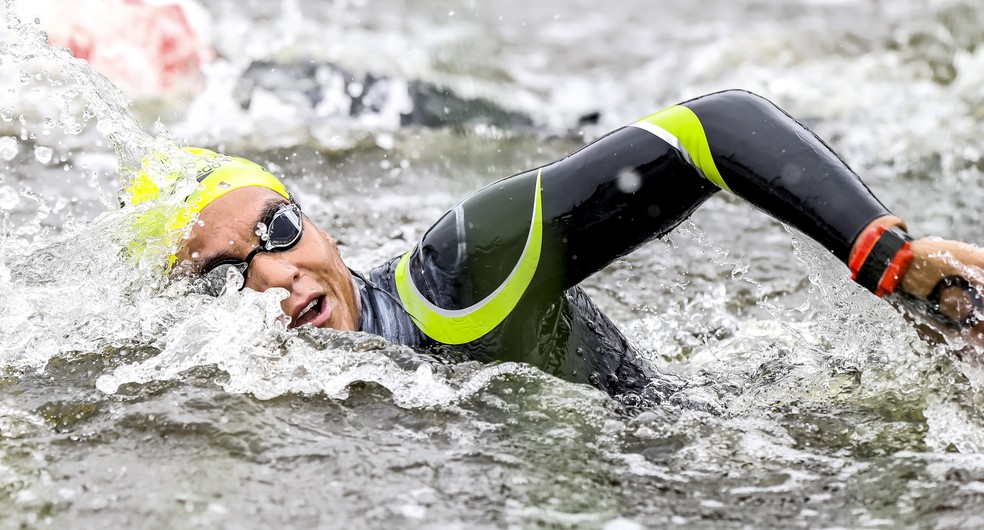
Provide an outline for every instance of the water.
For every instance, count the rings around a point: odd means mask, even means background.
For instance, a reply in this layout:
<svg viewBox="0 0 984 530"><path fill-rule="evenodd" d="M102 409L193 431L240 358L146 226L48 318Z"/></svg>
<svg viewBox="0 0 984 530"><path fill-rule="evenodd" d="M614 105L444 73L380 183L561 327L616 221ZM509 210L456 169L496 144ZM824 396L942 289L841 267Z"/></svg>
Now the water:
<svg viewBox="0 0 984 530"><path fill-rule="evenodd" d="M629 409L592 389L559 381L523 364L447 364L367 335L311 330L287 331L277 324L279 293L236 293L212 300L160 279L153 246L130 258L134 211L117 209L117 190L148 150L187 144L213 146L253 158L285 178L311 217L338 239L349 265L364 270L402 251L457 198L488 181L555 159L607 130L689 97L722 88L745 87L769 97L820 132L914 230L983 243L980 131L984 9L971 0L901 1L619 2L600 12L592 1L236 2L204 2L217 59L206 66L200 86L159 98L127 96L88 68L41 44L31 17L14 18L7 3L0 60L0 460L2 527L636 528L855 527L980 527L984 476L984 379L979 362L917 337L896 311L847 282L843 269L808 241L731 197L716 196L676 233L614 264L584 286L654 366L685 378L687 386L659 409ZM255 60L278 67L269 77L246 72ZM452 88L455 98L435 99L427 87ZM400 113L413 108L417 124L402 126Z"/></svg>

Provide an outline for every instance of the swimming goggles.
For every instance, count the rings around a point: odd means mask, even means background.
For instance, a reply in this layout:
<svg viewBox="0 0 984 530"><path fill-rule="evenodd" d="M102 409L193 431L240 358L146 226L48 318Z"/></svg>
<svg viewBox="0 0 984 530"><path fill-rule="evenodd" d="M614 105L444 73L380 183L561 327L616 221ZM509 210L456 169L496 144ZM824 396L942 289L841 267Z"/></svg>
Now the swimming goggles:
<svg viewBox="0 0 984 530"><path fill-rule="evenodd" d="M211 266L202 276L205 283L205 289L211 294L218 296L224 291L231 280L241 278L242 282L238 290L242 290L245 286L248 275L248 267L257 254L261 252L284 252L295 246L303 235L303 223L300 205L295 202L291 196L290 202L281 204L267 221L258 223L258 230L260 234L261 244L249 252L243 260L227 259Z"/></svg>

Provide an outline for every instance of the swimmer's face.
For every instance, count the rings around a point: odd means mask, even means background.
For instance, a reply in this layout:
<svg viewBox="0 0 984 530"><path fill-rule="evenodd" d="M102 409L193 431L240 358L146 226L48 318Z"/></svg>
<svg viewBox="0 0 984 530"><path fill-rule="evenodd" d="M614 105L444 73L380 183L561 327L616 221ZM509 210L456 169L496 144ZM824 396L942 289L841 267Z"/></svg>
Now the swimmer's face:
<svg viewBox="0 0 984 530"><path fill-rule="evenodd" d="M255 255L248 267L246 287L261 292L271 288L283 288L291 294L280 304L290 320L289 328L309 324L318 327L357 331L360 323L358 292L351 274L342 261L334 240L326 233L320 230L305 216L301 238L295 245L284 251L263 251ZM261 243L256 229L259 222L267 223L270 209L287 202L280 194L266 188L253 186L236 189L217 199L202 210L187 239L177 253L179 268L200 274L223 260L242 260Z"/></svg>

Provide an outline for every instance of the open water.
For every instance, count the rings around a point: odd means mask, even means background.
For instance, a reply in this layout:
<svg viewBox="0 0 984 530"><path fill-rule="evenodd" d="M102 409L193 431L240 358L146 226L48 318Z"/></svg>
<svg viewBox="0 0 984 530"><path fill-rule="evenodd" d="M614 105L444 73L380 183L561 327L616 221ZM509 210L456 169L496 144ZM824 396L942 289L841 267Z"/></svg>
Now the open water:
<svg viewBox="0 0 984 530"><path fill-rule="evenodd" d="M553 160L613 128L690 97L725 88L748 88L773 100L824 136L917 235L936 234L984 244L981 132L984 108L984 7L976 0L705 0L701 2L550 0L464 0L204 1L214 55L199 85L161 97L130 96L63 51L45 46L40 24L7 0L0 39L0 528L667 528L980 528L984 523L984 375L977 360L916 336L900 313L851 284L843 268L815 245L732 197L719 193L673 235L619 261L586 283L586 288L654 366L685 379L686 387L657 409L629 408L591 388L560 381L524 364L444 364L373 336L325 330L286 331L277 323L279 293L234 293L215 299L189 293L186 284L162 280L152 260L134 261L129 243L135 213L117 207L120 176L149 150L197 144L247 156L283 175L309 215L338 239L349 265L364 270L405 250L455 199L492 180Z"/></svg>

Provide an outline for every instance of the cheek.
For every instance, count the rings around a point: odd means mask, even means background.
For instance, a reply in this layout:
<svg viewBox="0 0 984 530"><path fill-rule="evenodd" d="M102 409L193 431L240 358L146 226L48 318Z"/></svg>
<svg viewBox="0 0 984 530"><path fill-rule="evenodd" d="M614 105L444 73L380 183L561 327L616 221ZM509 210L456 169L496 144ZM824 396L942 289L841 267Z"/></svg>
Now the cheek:
<svg viewBox="0 0 984 530"><path fill-rule="evenodd" d="M337 251L332 242L316 231L312 231L312 237L310 238L309 245L305 245L304 251L305 257L311 267L315 269L322 269L330 267L330 264L337 255Z"/></svg>

